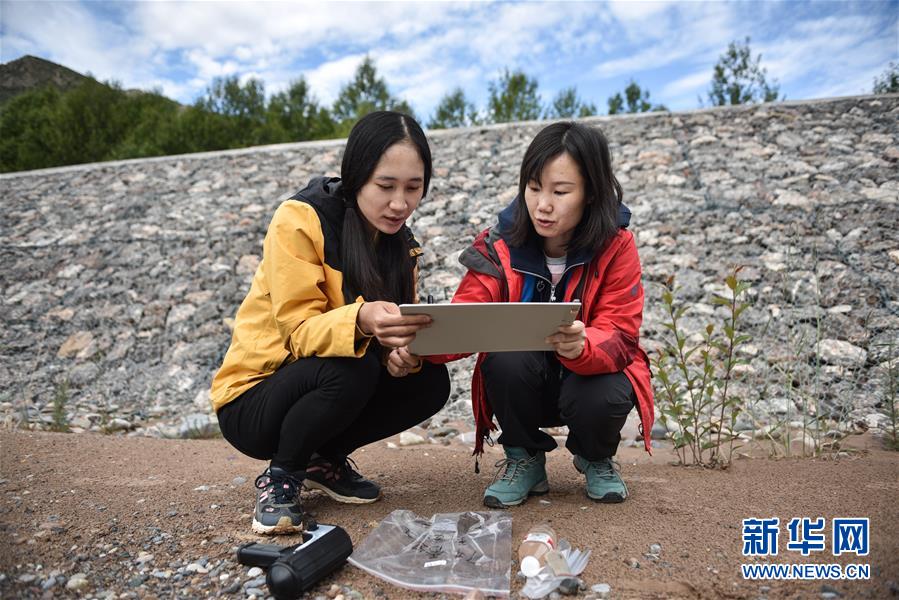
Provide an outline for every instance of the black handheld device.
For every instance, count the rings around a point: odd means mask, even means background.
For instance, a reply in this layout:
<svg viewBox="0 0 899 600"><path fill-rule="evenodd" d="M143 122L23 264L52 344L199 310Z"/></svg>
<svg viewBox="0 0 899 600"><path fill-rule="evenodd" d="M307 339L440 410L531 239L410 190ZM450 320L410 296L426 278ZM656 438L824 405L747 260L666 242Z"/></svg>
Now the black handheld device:
<svg viewBox="0 0 899 600"><path fill-rule="evenodd" d="M352 543L347 533L336 525L312 524L302 533L303 543L285 547L271 544L250 543L240 546L237 552L238 563L269 569L265 580L271 592L279 600L296 599L316 583L342 565L352 552Z"/></svg>

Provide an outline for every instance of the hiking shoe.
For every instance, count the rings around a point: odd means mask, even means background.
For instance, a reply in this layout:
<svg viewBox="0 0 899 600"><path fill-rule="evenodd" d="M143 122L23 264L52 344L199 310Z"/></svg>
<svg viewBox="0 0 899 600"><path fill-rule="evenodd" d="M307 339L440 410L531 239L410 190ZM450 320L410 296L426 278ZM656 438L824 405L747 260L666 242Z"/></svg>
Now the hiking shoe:
<svg viewBox="0 0 899 600"><path fill-rule="evenodd" d="M549 490L545 467L545 452L539 451L532 457L525 448L504 446L506 458L494 464L498 469L493 481L484 492L484 504L491 508L502 508L518 505L525 501L529 495L539 495L546 494Z"/></svg>
<svg viewBox="0 0 899 600"><path fill-rule="evenodd" d="M300 480L284 469L277 467L270 467L256 479L255 485L258 490L252 528L255 533L270 535L298 533L304 531L304 514L299 498Z"/></svg>
<svg viewBox="0 0 899 600"><path fill-rule="evenodd" d="M379 499L381 492L380 487L372 481L366 479L354 469L357 465L348 457L331 460L314 454L306 470L306 479L304 484L307 489L317 489L322 491L339 502L354 504L365 504L374 502Z"/></svg>
<svg viewBox="0 0 899 600"><path fill-rule="evenodd" d="M576 469L586 476L586 495L595 501L605 503L619 503L624 501L628 494L626 486L619 474L616 463L610 458L606 458L595 461L588 461L581 456L575 455L573 463Z"/></svg>

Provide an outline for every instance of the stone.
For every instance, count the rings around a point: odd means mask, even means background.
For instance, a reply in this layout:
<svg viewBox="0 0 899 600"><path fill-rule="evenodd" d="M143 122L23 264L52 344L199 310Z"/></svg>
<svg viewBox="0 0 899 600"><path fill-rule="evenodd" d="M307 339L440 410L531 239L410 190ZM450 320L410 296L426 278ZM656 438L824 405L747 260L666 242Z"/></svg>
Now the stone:
<svg viewBox="0 0 899 600"><path fill-rule="evenodd" d="M82 590L88 587L89 583L86 574L82 573L76 573L69 578L65 586L67 590L75 591Z"/></svg>
<svg viewBox="0 0 899 600"><path fill-rule="evenodd" d="M863 366L867 359L867 351L846 341L834 339L822 339L818 346L818 353L821 359L827 363L851 367L859 367Z"/></svg>
<svg viewBox="0 0 899 600"><path fill-rule="evenodd" d="M400 446L408 446L422 444L426 442L425 438L413 432L405 431L400 434L399 441Z"/></svg>
<svg viewBox="0 0 899 600"><path fill-rule="evenodd" d="M590 591L595 594L596 594L598 598L605 599L610 597L611 592L611 588L609 584L605 583L599 583L591 586Z"/></svg>
<svg viewBox="0 0 899 600"><path fill-rule="evenodd" d="M56 354L60 358L70 358L88 350L94 341L93 333L87 331L78 331L70 335L63 343Z"/></svg>

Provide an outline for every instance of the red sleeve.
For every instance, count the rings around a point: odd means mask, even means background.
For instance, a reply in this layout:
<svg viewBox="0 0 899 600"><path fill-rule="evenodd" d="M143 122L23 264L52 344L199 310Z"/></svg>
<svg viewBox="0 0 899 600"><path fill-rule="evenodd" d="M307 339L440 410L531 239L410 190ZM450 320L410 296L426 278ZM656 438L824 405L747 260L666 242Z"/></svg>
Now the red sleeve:
<svg viewBox="0 0 899 600"><path fill-rule="evenodd" d="M482 303L499 301L501 294L499 281L495 278L469 270L462 279L452 299L451 303ZM472 354L465 354L435 355L424 357L430 363L441 364L465 358Z"/></svg>
<svg viewBox="0 0 899 600"><path fill-rule="evenodd" d="M639 331L641 326L644 301L644 292L641 280L641 268L633 236L630 232L626 232L626 239L620 244L606 269L603 282L598 292L598 297L585 324L587 337L583 353L575 359L560 358L561 363L573 372L583 375L620 372L639 355Z"/></svg>

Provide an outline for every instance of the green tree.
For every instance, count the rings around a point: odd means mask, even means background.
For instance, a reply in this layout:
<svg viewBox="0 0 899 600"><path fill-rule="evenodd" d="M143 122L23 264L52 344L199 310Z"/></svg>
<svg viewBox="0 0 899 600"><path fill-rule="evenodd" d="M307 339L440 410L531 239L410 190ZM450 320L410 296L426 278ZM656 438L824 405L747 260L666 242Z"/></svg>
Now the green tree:
<svg viewBox="0 0 899 600"><path fill-rule="evenodd" d="M54 126L58 132L55 137L58 148L56 155L60 164L74 164L106 160L114 147L123 140L134 123L129 120L127 112L127 96L116 82L105 84L93 79L89 79L63 94L56 114Z"/></svg>
<svg viewBox="0 0 899 600"><path fill-rule="evenodd" d="M58 107L61 101L61 93L54 87L49 86L18 95L5 104L0 112L0 171L5 172L25 170L48 167L61 164L57 155L56 130Z"/></svg>
<svg viewBox="0 0 899 600"><path fill-rule="evenodd" d="M541 102L537 92L538 84L536 78L531 78L519 70L511 72L507 68L498 80L492 81L488 84L489 95L487 110L487 121L493 123L533 120L538 119L541 113Z"/></svg>
<svg viewBox="0 0 899 600"><path fill-rule="evenodd" d="M609 110L608 114L637 113L652 111L663 111L668 109L662 104L654 105L649 101L650 93L648 90L644 90L632 79L624 91L624 96L619 92L608 98L608 106Z"/></svg>
<svg viewBox="0 0 899 600"><path fill-rule="evenodd" d="M753 60L749 44L751 39L747 36L742 43L735 41L730 43L726 52L720 56L714 68L712 82L708 94L708 98L712 105L717 106L777 101L784 98L779 96L779 86L775 79L769 84L767 80L767 70L761 66L761 53Z"/></svg>
<svg viewBox="0 0 899 600"><path fill-rule="evenodd" d="M899 65L891 61L887 69L882 73L880 77L875 78L872 93L879 94L895 93L899 92Z"/></svg>
<svg viewBox="0 0 899 600"><path fill-rule="evenodd" d="M336 125L336 132L342 136L348 134L353 124L359 119L369 113L380 110L394 110L408 114L414 117L414 113L406 101L393 97L390 93L385 79L379 76L374 61L367 55L357 69L353 80L342 87L333 105L331 113Z"/></svg>
<svg viewBox="0 0 899 600"><path fill-rule="evenodd" d="M121 108L132 125L127 130L124 136L106 155L106 159L123 159L181 153L186 152L185 148L172 144L172 127L181 106L176 102L163 96L159 90L148 93L126 94L126 99Z"/></svg>
<svg viewBox="0 0 899 600"><path fill-rule="evenodd" d="M479 124L479 119L474 104L468 101L461 87L457 87L451 92L445 95L440 102L434 114L426 126L431 129L442 129L458 127L465 127Z"/></svg>
<svg viewBox="0 0 899 600"><path fill-rule="evenodd" d="M329 112L320 106L312 94L304 77L292 81L288 89L272 96L266 110L266 128L269 132L268 137L270 142L300 141L326 138L334 133L334 124Z"/></svg>
<svg viewBox="0 0 899 600"><path fill-rule="evenodd" d="M203 115L200 121L207 121L206 125L225 127L217 134L212 132L211 138L222 141L214 145L226 148L243 147L266 142L262 138L266 120L266 110L264 84L260 80L252 78L241 84L237 75L221 78L215 78L203 97L198 100L195 106L209 113L227 118L217 119Z"/></svg>
<svg viewBox="0 0 899 600"><path fill-rule="evenodd" d="M597 109L594 104L584 102L578 97L576 87L571 87L560 90L553 100L551 105L547 110L545 114L545 118L555 119L576 118L582 118L597 114Z"/></svg>

